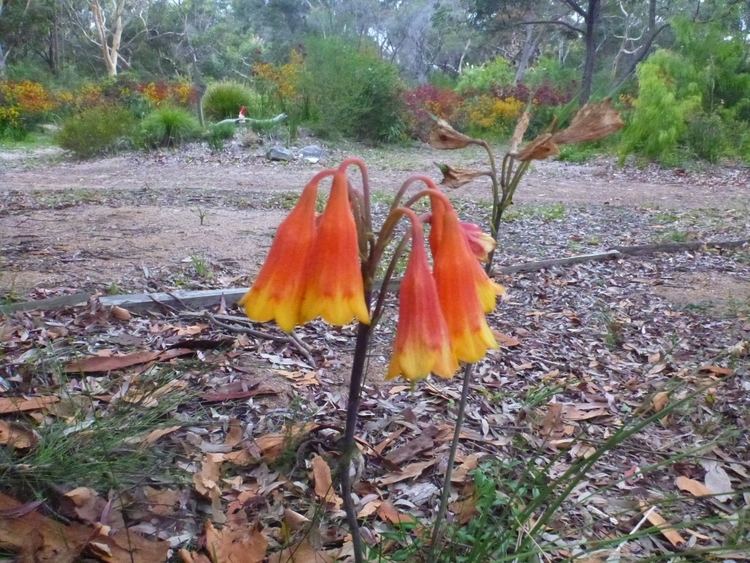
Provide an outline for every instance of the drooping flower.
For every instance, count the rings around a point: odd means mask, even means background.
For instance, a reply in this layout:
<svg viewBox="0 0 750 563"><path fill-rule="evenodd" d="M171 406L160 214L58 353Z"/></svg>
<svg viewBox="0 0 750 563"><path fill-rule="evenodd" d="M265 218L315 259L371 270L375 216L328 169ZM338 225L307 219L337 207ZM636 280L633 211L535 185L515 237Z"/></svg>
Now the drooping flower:
<svg viewBox="0 0 750 563"><path fill-rule="evenodd" d="M431 373L447 378L454 374L458 366L457 360L452 350L448 329L442 311L435 281L431 273L424 244L424 238L421 223L413 212L407 212L412 222L412 247L406 270L400 287L399 298L399 318L393 355L391 359L386 378L391 379L400 375L413 382L426 377Z"/></svg>
<svg viewBox="0 0 750 563"><path fill-rule="evenodd" d="M297 325L302 323L300 312L308 275L305 270L316 237L315 210L318 183L323 174L318 174L304 189L297 204L279 227L266 260L254 284L239 302L250 319L260 322L275 320L282 330L289 332Z"/></svg>
<svg viewBox="0 0 750 563"><path fill-rule="evenodd" d="M431 225L430 244L434 257L438 254L446 227L446 219L451 218L450 225L457 224L460 237L464 239L466 247L476 260L466 260L465 255L460 258L466 262L463 274L476 287L484 312L491 312L496 306L496 297L505 294L505 288L491 280L477 260L486 259L485 248L487 253L494 248L495 242L489 235L484 234L478 226L468 223L459 222L457 214L446 197L437 188L433 188L436 195L431 198L432 215L429 221Z"/></svg>
<svg viewBox="0 0 750 563"><path fill-rule="evenodd" d="M495 339L486 321L484 313L494 309L497 295L503 292L502 287L490 280L471 251L468 241L461 228L456 212L442 197L432 197L433 210L431 238L430 242L434 259L434 274L442 310L447 324L454 352L459 360L470 363L478 362L486 353L488 349L498 347Z"/></svg>
<svg viewBox="0 0 750 563"><path fill-rule="evenodd" d="M473 223L461 222L460 225L466 237L472 252L481 262L486 262L490 253L496 248L496 241L489 234L484 232L479 226Z"/></svg>
<svg viewBox="0 0 750 563"><path fill-rule="evenodd" d="M301 310L301 318L305 322L319 316L333 325L342 325L350 323L354 317L362 323L369 323L369 311L365 300L359 253L357 230L348 195L348 183L345 172L339 171L334 176L333 183L327 205L319 220L316 237L308 259L307 268L307 278Z"/></svg>

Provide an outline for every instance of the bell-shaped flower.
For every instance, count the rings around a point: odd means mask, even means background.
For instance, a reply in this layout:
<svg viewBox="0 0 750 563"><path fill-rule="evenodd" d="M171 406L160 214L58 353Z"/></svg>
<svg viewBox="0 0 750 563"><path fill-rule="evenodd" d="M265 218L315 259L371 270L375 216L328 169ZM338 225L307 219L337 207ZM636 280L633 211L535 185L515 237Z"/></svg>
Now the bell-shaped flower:
<svg viewBox="0 0 750 563"><path fill-rule="evenodd" d="M496 247L496 241L489 234L484 232L479 226L473 223L461 222L460 224L469 244L471 251L481 262L487 262L489 255Z"/></svg>
<svg viewBox="0 0 750 563"><path fill-rule="evenodd" d="M334 176L331 192L325 209L319 219L315 240L309 256L306 271L308 276L301 308L303 323L319 316L333 325L342 325L350 323L354 318L363 323L369 323L369 311L365 301L358 242L357 230L349 199L347 178L344 172L339 171Z"/></svg>
<svg viewBox="0 0 750 563"><path fill-rule="evenodd" d="M413 213L409 215L412 221L412 247L406 270L400 286L399 299L399 317L393 355L391 359L386 378L390 379L401 375L412 382L426 377L431 373L447 378L451 377L457 369L458 363L452 349L448 329L442 312L436 284L431 272L425 249L422 225Z"/></svg>
<svg viewBox="0 0 750 563"><path fill-rule="evenodd" d="M440 198L432 197L433 211L431 241L434 260L434 273L442 310L447 324L454 352L459 360L471 363L478 361L485 355L488 349L498 347L495 339L486 321L485 313L494 309L497 295L502 293L502 287L490 280L471 251L467 238L462 229L455 211L448 203Z"/></svg>
<svg viewBox="0 0 750 563"><path fill-rule="evenodd" d="M239 302L248 317L252 320L260 322L275 320L282 330L289 332L297 325L302 323L300 312L306 284L309 274L305 270L316 235L315 216L318 181L316 177L305 187L297 204L279 227L266 260L254 284Z"/></svg>
<svg viewBox="0 0 750 563"><path fill-rule="evenodd" d="M430 241L433 256L437 256L440 248L446 226L446 219L450 218L450 225L457 224L460 237L464 239L466 248L478 259L486 259L485 248L487 253L495 246L494 240L488 235L482 233L478 226L468 223L459 222L457 214L445 196L440 192L436 190L436 195L431 198L432 213L429 222L431 224ZM491 280L476 259L472 261L466 261L465 278L471 280L472 284L477 290L483 310L488 313L496 307L496 297L505 294L505 288Z"/></svg>

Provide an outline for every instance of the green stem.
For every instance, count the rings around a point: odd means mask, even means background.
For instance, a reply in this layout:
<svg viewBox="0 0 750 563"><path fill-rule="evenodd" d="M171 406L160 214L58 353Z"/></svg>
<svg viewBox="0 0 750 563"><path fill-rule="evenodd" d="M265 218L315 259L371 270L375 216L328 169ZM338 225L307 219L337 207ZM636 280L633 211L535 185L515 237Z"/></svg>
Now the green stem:
<svg viewBox="0 0 750 563"><path fill-rule="evenodd" d="M434 521L430 551L427 558L428 563L434 563L436 559L438 547L441 541L443 528L442 524L446 513L451 490L451 481L453 469L464 418L466 405L473 371L474 364L466 364L464 371L464 378L461 396L459 404L453 438L451 444L441 496L439 509Z"/></svg>
<svg viewBox="0 0 750 563"><path fill-rule="evenodd" d="M342 447L343 453L339 469L340 473L342 495L347 522L351 533L355 563L362 563L364 551L363 544L357 520L356 509L352 496L352 484L350 472L350 464L355 452L355 435L364 376L364 370L372 326L360 323L358 329L350 381L347 407L345 435Z"/></svg>

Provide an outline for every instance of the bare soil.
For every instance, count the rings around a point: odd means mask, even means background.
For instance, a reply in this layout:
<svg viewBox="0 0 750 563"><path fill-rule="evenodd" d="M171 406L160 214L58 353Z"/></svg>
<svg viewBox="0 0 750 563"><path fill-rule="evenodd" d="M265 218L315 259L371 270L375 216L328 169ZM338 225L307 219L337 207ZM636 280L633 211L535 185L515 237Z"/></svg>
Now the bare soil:
<svg viewBox="0 0 750 563"><path fill-rule="evenodd" d="M2 243L0 292L23 296L35 288L94 287L101 289L110 284L130 289L157 289L165 283L159 272L176 272L202 260L210 267L214 285L237 279L243 272L253 274L279 220L307 179L326 164L333 165L349 154L359 154L370 164L372 188L385 200L409 174L420 173L440 179L434 163L447 161L460 167L484 167L482 151L439 152L426 146L379 149L355 145L331 149L326 162L318 164L268 162L263 155L264 149L245 149L236 144L216 154L198 145L173 152L139 153L87 161L73 161L48 148L32 152L6 151L0 159L0 239ZM518 207L563 202L567 205L662 209L694 209L747 210L750 194L750 171L742 168L718 168L693 172L616 166L611 160L601 159L585 165L550 162L536 162L517 195ZM451 191L454 199L479 205L490 199L490 184L479 182ZM166 285L181 285L181 279L172 277Z"/></svg>

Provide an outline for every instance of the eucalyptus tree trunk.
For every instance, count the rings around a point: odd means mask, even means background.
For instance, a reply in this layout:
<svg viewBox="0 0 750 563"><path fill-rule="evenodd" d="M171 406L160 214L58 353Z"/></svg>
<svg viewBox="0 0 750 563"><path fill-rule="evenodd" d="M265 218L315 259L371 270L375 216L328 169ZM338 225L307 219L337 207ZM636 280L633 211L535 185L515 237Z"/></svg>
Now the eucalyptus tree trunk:
<svg viewBox="0 0 750 563"><path fill-rule="evenodd" d="M103 57L108 76L112 77L117 76L122 34L124 25L123 20L123 16L126 0L114 0L114 9L111 15L112 22L108 23L101 5L100 0L92 0L91 5L91 10L98 39L98 44Z"/></svg>

